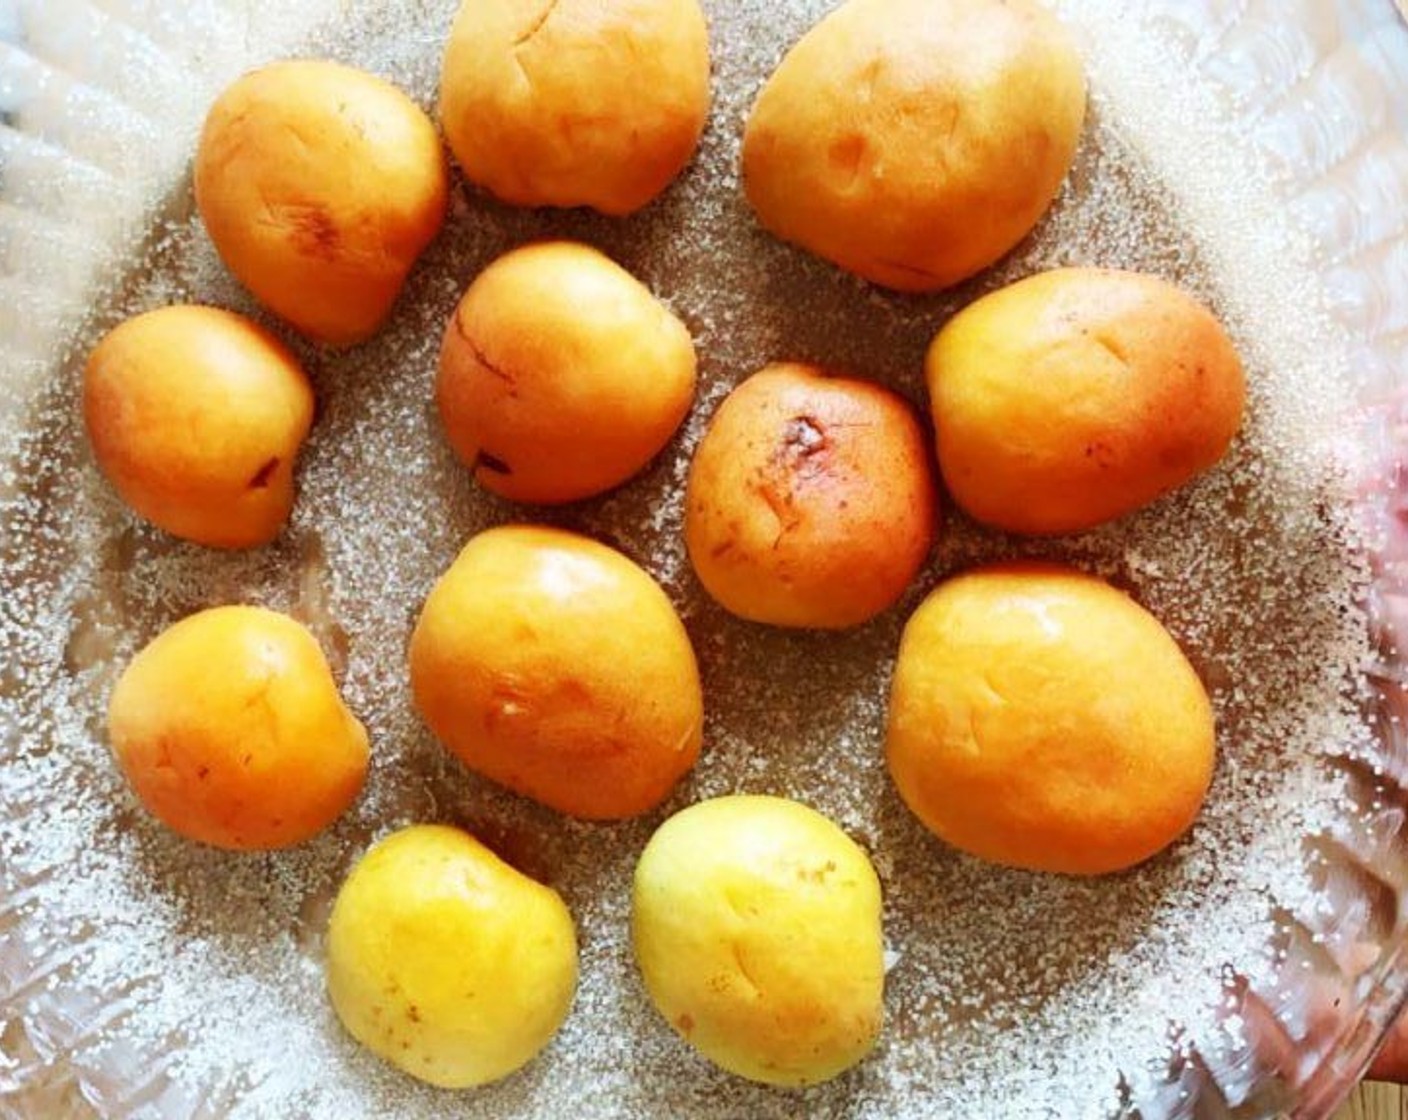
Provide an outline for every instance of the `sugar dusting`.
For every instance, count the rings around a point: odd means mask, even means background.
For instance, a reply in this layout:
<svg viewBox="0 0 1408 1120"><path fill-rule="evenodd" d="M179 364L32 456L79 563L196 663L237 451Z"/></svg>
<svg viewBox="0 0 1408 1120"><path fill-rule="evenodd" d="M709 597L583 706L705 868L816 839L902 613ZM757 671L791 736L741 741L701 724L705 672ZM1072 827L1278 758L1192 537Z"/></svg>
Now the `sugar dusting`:
<svg viewBox="0 0 1408 1120"><path fill-rule="evenodd" d="M1225 963L1258 980L1269 972L1273 906L1294 911L1312 900L1301 844L1340 813L1341 786L1321 758L1370 746L1348 683L1367 655L1359 598L1366 576L1346 523L1325 403L1347 397L1347 377L1301 277L1284 263L1286 234L1255 210L1259 190L1150 41L1131 29L1117 0L1066 0L1061 10L1082 33L1092 70L1094 113L1072 180L1054 212L1015 256L961 291L920 299L884 295L777 244L754 227L737 187L737 138L755 91L787 46L831 3L709 2L717 100L700 159L661 201L631 221L505 210L459 189L450 226L418 271L387 332L350 355L299 349L317 383L321 414L301 466L301 495L289 532L260 554L226 557L178 544L130 519L102 484L83 447L70 363L24 440L18 476L30 480L6 508L0 678L19 746L0 777L0 852L40 917L23 926L58 969L38 984L59 1004L68 988L100 992L105 1009L76 1060L100 1080L131 1044L171 1054L167 1072L183 1082L227 1088L236 1116L754 1116L1104 1115L1118 1105L1120 1084L1160 1074L1172 1024L1202 1036L1214 1019ZM974 296L1040 268L1075 262L1146 269L1178 281L1218 306L1244 351L1252 377L1251 421L1226 465L1181 493L1123 524L1059 543L1002 539L951 515L933 561L901 607L853 635L791 635L741 624L711 605L689 572L680 541L681 481L704 422L726 389L770 359L807 358L873 376L922 402L921 354L939 323ZM894 796L879 760L884 695L903 618L945 572L1018 553L1071 560L1131 588L1183 641L1212 690L1221 726L1219 775L1193 836L1149 867L1090 883L987 868L927 837ZM426 736L410 708L403 651L420 600L468 535L491 524L528 516L579 529L618 545L660 578L682 611L700 656L709 710L704 758L667 807L647 820L607 828L573 823L508 796L460 769ZM793 795L832 815L871 852L884 881L891 958L887 1031L874 1057L840 1081L799 1095L767 1091L718 1074L678 1042L647 1004L629 958L627 898L633 859L662 817L697 798L738 790ZM475 489L440 439L429 395L442 328L466 282L500 251L544 235L576 237L604 248L664 297L692 327L705 387L683 434L644 476L607 498L544 515L493 501ZM502 1085L454 1097L415 1085L359 1051L339 1030L322 993L321 939L331 892L367 842L400 824L431 819L463 824L565 895L582 932L582 985L570 1021L542 1059ZM331 832L294 853L239 858L196 849L148 823L115 776L102 740L102 708L111 681L134 650L186 611L230 600L266 602L309 620L334 658L349 702L373 731L375 760L365 796ZM450 2L359 5L310 47L387 74L430 106ZM219 266L182 193L134 278L96 317L86 341L126 314L182 298L256 311Z"/></svg>

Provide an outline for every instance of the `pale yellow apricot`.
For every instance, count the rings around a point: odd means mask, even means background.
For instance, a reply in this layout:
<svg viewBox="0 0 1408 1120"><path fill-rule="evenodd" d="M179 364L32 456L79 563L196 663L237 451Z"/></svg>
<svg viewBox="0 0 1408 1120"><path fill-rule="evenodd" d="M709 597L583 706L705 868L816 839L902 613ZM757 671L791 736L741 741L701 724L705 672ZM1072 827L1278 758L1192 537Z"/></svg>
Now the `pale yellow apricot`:
<svg viewBox="0 0 1408 1120"><path fill-rule="evenodd" d="M350 1034L378 1056L420 1080L445 1088L467 1088L501 1079L528 1063L548 1044L568 1014L574 996L578 966L576 936L570 912L556 892L511 868L467 833L445 826L420 825L400 830L372 847L354 868L340 890L330 918L327 941L327 985L335 1011Z"/></svg>

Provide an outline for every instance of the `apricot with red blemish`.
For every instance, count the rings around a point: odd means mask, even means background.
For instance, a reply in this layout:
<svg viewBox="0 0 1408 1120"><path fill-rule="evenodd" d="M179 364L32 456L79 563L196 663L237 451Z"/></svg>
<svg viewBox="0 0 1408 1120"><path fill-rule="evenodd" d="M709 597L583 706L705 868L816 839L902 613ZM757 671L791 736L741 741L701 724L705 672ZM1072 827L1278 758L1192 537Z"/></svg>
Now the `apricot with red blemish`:
<svg viewBox="0 0 1408 1120"><path fill-rule="evenodd" d="M810 365L774 364L741 383L720 406L694 457L686 495L686 543L695 571L710 594L732 613L754 621L799 628L840 629L862 624L895 603L922 567L935 536L938 508L928 446L914 410L898 395L876 384L828 374Z"/></svg>

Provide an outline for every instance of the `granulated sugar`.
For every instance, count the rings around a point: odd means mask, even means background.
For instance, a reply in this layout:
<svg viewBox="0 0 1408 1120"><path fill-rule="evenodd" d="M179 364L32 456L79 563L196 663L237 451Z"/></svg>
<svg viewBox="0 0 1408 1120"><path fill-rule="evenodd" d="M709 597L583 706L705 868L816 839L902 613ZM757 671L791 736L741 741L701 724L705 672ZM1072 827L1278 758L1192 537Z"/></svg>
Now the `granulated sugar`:
<svg viewBox="0 0 1408 1120"><path fill-rule="evenodd" d="M0 683L17 742L0 773L0 847L31 960L63 964L28 991L34 1028L88 991L105 1010L85 1019L75 1061L94 1093L167 1075L244 1116L701 1117L1101 1116L1118 1106L1120 1084L1159 1075L1174 1029L1200 1039L1212 1029L1228 963L1258 983L1270 973L1274 907L1294 913L1314 898L1301 846L1342 812L1343 793L1324 756L1372 749L1351 683L1368 654L1359 603L1364 583L1328 429L1349 378L1261 188L1198 100L1115 0L1064 0L1092 68L1093 114L1072 179L1052 214L1012 258L960 290L924 299L883 294L775 242L755 227L738 187L738 141L751 99L785 49L830 3L712 0L716 104L699 159L663 199L634 219L506 210L459 186L449 227L417 271L386 332L341 356L295 344L317 385L320 409L291 526L275 546L251 555L219 555L175 542L129 517L101 481L84 448L74 389L85 347L123 315L182 299L259 312L221 268L182 190L120 294L101 306L23 440L17 494L6 509ZM1181 283L1217 307L1244 352L1251 380L1251 418L1225 465L1149 511L1085 536L1054 542L1005 539L949 513L934 559L900 608L853 634L804 636L731 620L707 599L689 570L680 535L683 475L706 420L729 387L772 359L808 359L880 379L922 405L922 353L944 318L977 295L1045 266L1095 264L1150 270ZM1178 636L1210 687L1220 720L1220 764L1208 807L1190 837L1143 869L1093 882L986 867L942 847L907 814L885 777L880 748L886 690L903 619L939 578L964 565L1016 554L1070 560L1132 589ZM545 519L618 545L660 578L681 610L699 652L708 709L704 756L669 805L646 820L608 827L576 824L496 790L449 761L411 712L403 651L424 594L475 530L512 519ZM798 1095L765 1090L719 1074L679 1042L648 1005L629 956L628 885L636 854L665 815L701 797L743 791L792 795L830 814L872 853L886 889L887 1029L873 1058L836 1082ZM683 433L644 475L610 497L551 512L517 509L478 492L441 439L430 395L442 329L465 284L500 251L548 235L598 244L662 296L690 325L701 356L701 398ZM321 945L331 893L371 839L407 822L460 823L564 895L580 926L583 977L574 1012L546 1055L503 1085L456 1096L420 1087L361 1052L339 1030L322 992ZM116 776L101 734L106 691L132 652L189 610L238 599L288 609L311 623L332 655L349 703L373 732L374 763L364 797L331 832L293 853L231 857L181 842L146 819ZM450 2L348 3L343 20L307 46L390 76L431 107Z"/></svg>

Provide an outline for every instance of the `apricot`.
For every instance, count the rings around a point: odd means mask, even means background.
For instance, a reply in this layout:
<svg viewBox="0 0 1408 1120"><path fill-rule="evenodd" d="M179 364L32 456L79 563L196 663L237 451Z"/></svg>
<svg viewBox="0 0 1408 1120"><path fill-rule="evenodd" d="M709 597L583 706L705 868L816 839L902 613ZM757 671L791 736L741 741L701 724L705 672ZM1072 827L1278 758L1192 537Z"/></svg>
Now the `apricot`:
<svg viewBox="0 0 1408 1120"><path fill-rule="evenodd" d="M941 470L954 500L975 519L1014 532L1051 534L1081 531L1133 512L1211 468L1223 457L1241 425L1246 399L1245 379L1237 352L1216 317L1194 298L1155 276L1083 267L1042 273L1002 289L968 306L940 331L928 353L926 367Z"/></svg>
<svg viewBox="0 0 1408 1120"><path fill-rule="evenodd" d="M733 1074L776 1086L805 1086L831 1079L862 1061L876 1042L883 1020L884 964L880 882L864 851L830 820L802 804L777 797L728 796L693 805L668 819L649 841L636 867L632 901L632 936L636 958L652 1001L674 1030L708 1059Z"/></svg>
<svg viewBox="0 0 1408 1120"><path fill-rule="evenodd" d="M343 704L319 644L303 626L281 613L251 606L230 606L201 611L174 624L138 653L120 677L109 702L108 727L112 750L120 769L147 810L169 828L190 839L230 850L269 850L300 844L327 827L350 806L361 788L369 761L366 730Z"/></svg>
<svg viewBox="0 0 1408 1120"><path fill-rule="evenodd" d="M445 332L436 392L438 406L451 446L484 488L515 501L549 504L578 500L615 488L643 469L666 445L692 406L696 380L696 354L687 328L636 279L600 252L583 245L555 241L517 249L496 260L470 285Z"/></svg>
<svg viewBox="0 0 1408 1120"><path fill-rule="evenodd" d="M727 609L742 618L781 626L838 629L862 624L895 603L922 567L934 538L937 504L927 445L915 413L901 397L879 386L794 363L778 363L746 379L721 404L694 456L687 487L685 533L690 559L704 587Z"/></svg>
<svg viewBox="0 0 1408 1120"><path fill-rule="evenodd" d="M467 177L506 203L522 206L591 207L609 215L625 215L641 208L663 191L690 161L702 134L710 102L707 24L696 0L464 0L452 25L442 73L440 113L449 146Z"/></svg>
<svg viewBox="0 0 1408 1120"><path fill-rule="evenodd" d="M848 0L814 27L790 50L753 105L742 145L746 193L762 225L778 236L875 283L903 291L929 291L951 286L1000 259L1032 229L1056 195L1073 160L1084 119L1086 90L1082 66L1071 39L1056 18L1032 0Z"/></svg>
<svg viewBox="0 0 1408 1120"><path fill-rule="evenodd" d="M344 347L371 337L389 315L415 261L440 231L448 209L448 169L436 129L424 112L394 85L363 71L329 61L297 60L276 63L244 75L219 96L206 118L195 162L195 195L201 217L224 263L261 303L313 340Z"/></svg>
<svg viewBox="0 0 1408 1120"><path fill-rule="evenodd" d="M431 730L468 768L563 813L591 820L621 819L644 813L662 802L699 756L702 730L702 697L696 661L687 635L668 597L647 573L617 551L582 536L554 529L508 525L474 536L429 595L413 633L409 654L414 701Z"/></svg>
<svg viewBox="0 0 1408 1120"><path fill-rule="evenodd" d="M1058 566L1023 563L991 566L946 581L926 599L904 630L890 695L886 742L889 769L902 798L934 835L967 853L1010 866L1078 875L1104 874L1137 865L1171 844L1192 825L1206 796L1214 767L1215 733L1213 713L1203 685L1168 630L1129 597L1096 577Z"/></svg>
<svg viewBox="0 0 1408 1120"><path fill-rule="evenodd" d="M530 1062L551 1040L571 1008L578 972L577 944L571 915L557 893L504 863L467 833L446 826L420 825L403 829L375 844L356 865L338 893L327 931L327 984L334 1009L350 1034L379 1057L424 1082L451 1089L482 1085L503 1078Z"/></svg>
<svg viewBox="0 0 1408 1120"><path fill-rule="evenodd" d="M126 504L145 519L176 536L208 546L235 549L265 544L281 532L294 502L294 463L313 420L314 401L311 387L294 357L266 331L240 316L214 308L182 305L159 309L127 320L102 338L88 360L82 384L85 426L99 467Z"/></svg>

